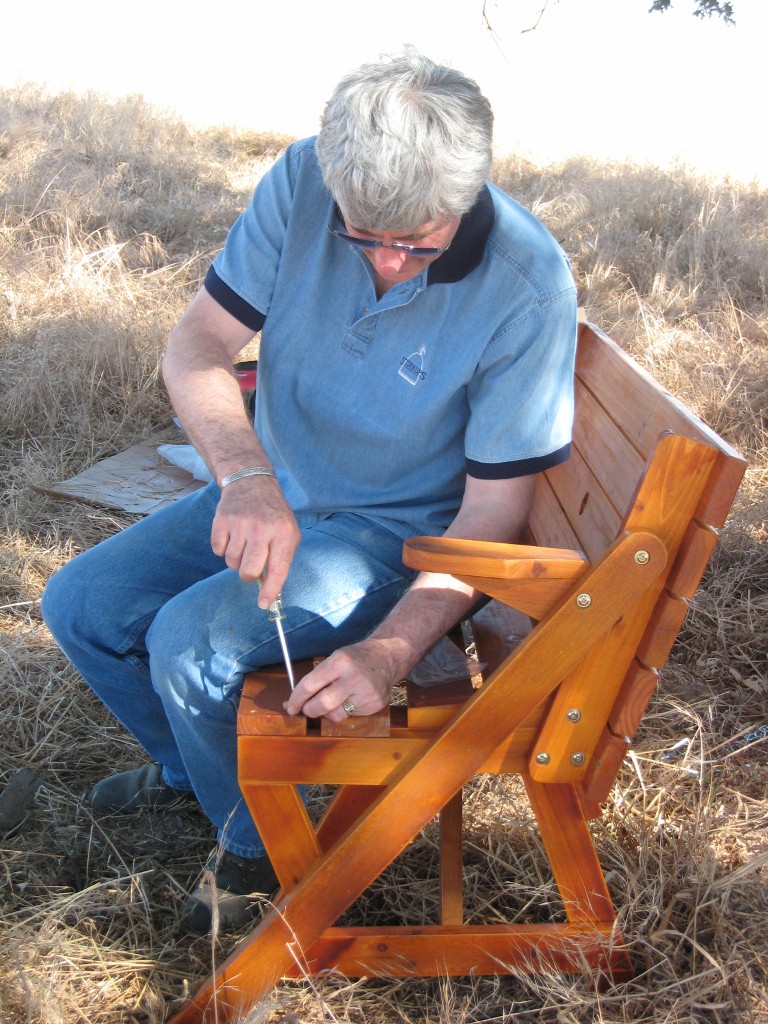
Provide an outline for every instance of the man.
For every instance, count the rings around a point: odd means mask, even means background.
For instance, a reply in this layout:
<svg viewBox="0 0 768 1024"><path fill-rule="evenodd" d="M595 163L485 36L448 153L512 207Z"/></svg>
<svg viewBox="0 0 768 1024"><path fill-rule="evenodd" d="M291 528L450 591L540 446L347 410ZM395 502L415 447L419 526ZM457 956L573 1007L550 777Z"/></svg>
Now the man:
<svg viewBox="0 0 768 1024"><path fill-rule="evenodd" d="M191 792L218 830L220 853L213 885L201 883L188 899L186 923L192 930L207 931L215 897L223 926L240 927L254 913L250 893L272 891L275 876L237 786L235 709L245 673L282 657L268 606L282 593L287 638L292 656L329 655L290 696L287 711L339 720L376 711L433 644L477 602L478 593L449 577L411 572L401 563L402 540L425 533L513 542L527 519L535 474L568 458L576 316L574 286L564 254L537 220L490 184L492 111L475 83L411 50L395 58L361 68L342 81L326 106L319 136L291 146L260 182L250 206L234 225L197 296L170 337L162 369L175 410L218 482L156 514L76 558L50 580L43 602L44 617L62 648L98 695L146 749L153 763L100 781L88 796L96 816L162 805ZM262 333L254 427L246 416L232 369L233 358L259 329Z"/></svg>

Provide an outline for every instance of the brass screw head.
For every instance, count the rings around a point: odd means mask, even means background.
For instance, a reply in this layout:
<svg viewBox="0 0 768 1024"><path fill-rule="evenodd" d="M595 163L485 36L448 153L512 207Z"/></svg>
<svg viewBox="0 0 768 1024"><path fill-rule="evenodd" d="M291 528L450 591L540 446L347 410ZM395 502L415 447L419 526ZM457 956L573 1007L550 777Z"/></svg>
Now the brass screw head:
<svg viewBox="0 0 768 1024"><path fill-rule="evenodd" d="M582 593L577 596L576 601L578 607L584 609L589 607L592 603L592 599L590 595L586 593Z"/></svg>

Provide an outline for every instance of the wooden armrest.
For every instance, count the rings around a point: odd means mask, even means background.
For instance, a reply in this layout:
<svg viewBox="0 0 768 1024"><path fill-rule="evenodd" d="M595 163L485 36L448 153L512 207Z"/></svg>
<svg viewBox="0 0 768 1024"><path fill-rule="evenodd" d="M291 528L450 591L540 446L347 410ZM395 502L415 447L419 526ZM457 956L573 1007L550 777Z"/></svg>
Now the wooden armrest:
<svg viewBox="0 0 768 1024"><path fill-rule="evenodd" d="M540 619L568 592L589 567L589 563L582 553L573 550L444 537L414 537L404 543L403 560L409 567L422 571L451 574L481 592L521 610L535 619Z"/></svg>
<svg viewBox="0 0 768 1024"><path fill-rule="evenodd" d="M404 542L404 563L417 570L500 578L540 576L544 573L553 578L577 578L588 564L583 554L574 550L456 538L423 536L412 538Z"/></svg>

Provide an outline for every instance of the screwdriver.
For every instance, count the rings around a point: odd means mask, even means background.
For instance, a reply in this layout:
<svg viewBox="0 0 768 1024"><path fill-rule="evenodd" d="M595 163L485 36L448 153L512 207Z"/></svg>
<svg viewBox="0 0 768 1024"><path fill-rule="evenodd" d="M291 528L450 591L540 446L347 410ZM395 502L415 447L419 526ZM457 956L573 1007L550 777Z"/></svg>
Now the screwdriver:
<svg viewBox="0 0 768 1024"><path fill-rule="evenodd" d="M268 607L269 615L269 619L275 623L291 690L295 690L295 682L292 664L288 649L282 621L285 617L282 605L282 596L280 592L277 597ZM260 577L258 581L260 589L264 577Z"/></svg>

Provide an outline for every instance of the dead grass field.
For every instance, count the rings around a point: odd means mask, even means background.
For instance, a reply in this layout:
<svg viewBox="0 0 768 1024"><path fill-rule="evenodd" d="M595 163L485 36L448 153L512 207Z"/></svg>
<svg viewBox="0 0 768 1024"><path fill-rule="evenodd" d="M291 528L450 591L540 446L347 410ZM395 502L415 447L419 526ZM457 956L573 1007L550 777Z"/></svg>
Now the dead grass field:
<svg viewBox="0 0 768 1024"><path fill-rule="evenodd" d="M116 103L23 91L0 92L0 405L2 478L0 564L0 792L15 796L24 816L0 829L0 1020L9 1024L158 1024L233 945L178 937L176 922L181 901L212 845L212 833L200 813L190 809L103 826L91 820L78 801L83 789L106 773L140 763L141 753L94 699L53 644L39 616L39 598L48 575L73 554L127 524L129 517L36 494L29 486L63 479L168 424L170 411L157 371L164 340L259 177L286 139L224 131L195 132L130 98ZM594 836L638 966L635 980L598 993L588 979L524 978L383 982L329 978L321 983L280 986L248 1022L520 1022L768 1022L768 550L765 524L768 490L768 194L754 187L632 165L601 165L582 159L544 168L505 158L496 165L495 180L541 216L571 255L587 314L750 459L747 478L644 725ZM470 897L477 914L557 915L558 906L524 798L511 780L476 782L468 796ZM348 916L357 923L431 911L434 839L429 829Z"/></svg>

